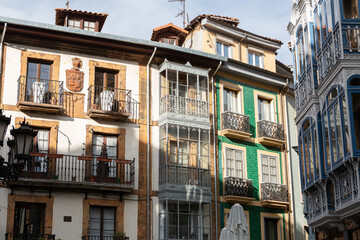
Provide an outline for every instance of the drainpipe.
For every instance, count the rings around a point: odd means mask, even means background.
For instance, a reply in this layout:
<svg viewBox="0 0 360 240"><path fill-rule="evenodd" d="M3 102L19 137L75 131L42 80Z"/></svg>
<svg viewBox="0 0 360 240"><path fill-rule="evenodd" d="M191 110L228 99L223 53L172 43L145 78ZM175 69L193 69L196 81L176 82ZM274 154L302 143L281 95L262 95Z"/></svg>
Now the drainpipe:
<svg viewBox="0 0 360 240"><path fill-rule="evenodd" d="M150 170L149 172L150 165L150 161L149 163L150 157L150 108L150 64L157 50L157 47L155 47L153 52L147 64L147 200L146 204L147 230L146 236L147 240L150 240L150 225L149 227L150 221L149 207L150 205L150 177L149 178Z"/></svg>
<svg viewBox="0 0 360 240"><path fill-rule="evenodd" d="M217 72L222 64L222 61L220 61L218 66L213 74L211 80L212 78L212 108L213 116L212 120L213 130L213 150L214 170L214 181L215 201L215 225L216 223L215 230L215 235L216 233L215 239L219 238L218 237L218 225L217 200L218 195L217 194L217 170L216 152L216 137L215 118L215 90L214 92L215 86L214 77Z"/></svg>
<svg viewBox="0 0 360 240"><path fill-rule="evenodd" d="M285 148L285 155L284 153L285 161L285 166L286 172L285 170L287 185L289 187L291 186L291 190L294 191L293 187L292 186L292 180L290 185L290 180L289 175L293 176L287 172L292 170L288 168L288 161L290 161L291 161L290 157L289 156L289 144L290 138L288 132L287 112L286 100L286 96L283 92L289 84L289 80L287 78L287 82L285 86L281 88L280 92L280 96L282 104L281 103L282 118L284 126L284 129L286 129L287 136ZM288 199L289 203L288 216L289 220L288 223L289 235L289 239L292 239L294 232L294 228L292 231L291 226L291 216L292 216L291 212L294 212L292 208L293 201L290 200L292 200L289 196ZM294 196L294 194L292 194L292 199ZM288 197L289 195L289 189L288 190ZM290 166L291 166L291 162L290 162Z"/></svg>
<svg viewBox="0 0 360 240"><path fill-rule="evenodd" d="M5 36L5 35L7 28L7 24L5 21L2 34L0 42L0 81L2 78L2 74L3 74L2 70L3 66L2 67L3 62L2 64L3 54L3 43Z"/></svg>

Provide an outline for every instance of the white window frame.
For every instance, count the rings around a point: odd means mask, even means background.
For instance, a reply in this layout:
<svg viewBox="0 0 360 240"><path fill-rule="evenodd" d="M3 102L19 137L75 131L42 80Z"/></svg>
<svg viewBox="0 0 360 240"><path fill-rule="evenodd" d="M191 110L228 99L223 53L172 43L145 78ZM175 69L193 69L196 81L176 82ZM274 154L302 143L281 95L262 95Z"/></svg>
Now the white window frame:
<svg viewBox="0 0 360 240"><path fill-rule="evenodd" d="M236 104L235 109L234 111L230 111L237 113L242 114L242 100L241 102L242 96L240 88L235 90L235 89L224 86L223 85L222 92L222 97L223 105L222 103L223 111L224 112L226 111L224 106L225 102L225 90L235 92L235 96L236 95L232 102L232 104Z"/></svg>
<svg viewBox="0 0 360 240"><path fill-rule="evenodd" d="M242 155L242 174L243 176L241 178L246 179L247 179L247 169L246 152L246 148L241 146L237 146L225 143L223 143L223 169L224 175L223 173L224 178L229 177L238 177L240 178L239 176L236 176L236 163L235 158L233 162L234 176L230 176L227 174L228 170L227 155L227 150L239 151Z"/></svg>
<svg viewBox="0 0 360 240"><path fill-rule="evenodd" d="M228 58L233 58L233 53L232 55L233 50L232 49L232 45L219 41L216 41L216 50L217 54L222 55L220 56L224 56L224 46L227 46L228 48ZM221 52L218 52L218 44L222 45L221 46Z"/></svg>
<svg viewBox="0 0 360 240"><path fill-rule="evenodd" d="M266 98L267 97L258 96L257 100L258 114L258 119L260 120L264 120L272 122L276 122L275 119L274 103L272 99ZM261 111L259 104L260 99L262 99L266 101L269 101L268 112L268 119L264 118L260 119L260 115ZM261 114L264 115L266 114Z"/></svg>
<svg viewBox="0 0 360 240"><path fill-rule="evenodd" d="M258 151L258 159L259 167L260 183L268 182L272 183L281 184L280 165L280 161L279 154L262 151ZM268 181L265 181L263 175L263 157L267 157L268 159L268 165L267 163L268 169ZM271 180L271 175L275 175L273 174L271 174L271 166L270 162L273 157L275 160L275 164L276 180L275 182Z"/></svg>
<svg viewBox="0 0 360 240"><path fill-rule="evenodd" d="M248 64L253 65L251 66L255 66L262 68L264 68L264 55L262 54L256 53L258 52L248 51ZM256 65L255 62L255 56L259 56L259 66ZM252 64L249 62L250 54L252 54L252 58L253 64Z"/></svg>

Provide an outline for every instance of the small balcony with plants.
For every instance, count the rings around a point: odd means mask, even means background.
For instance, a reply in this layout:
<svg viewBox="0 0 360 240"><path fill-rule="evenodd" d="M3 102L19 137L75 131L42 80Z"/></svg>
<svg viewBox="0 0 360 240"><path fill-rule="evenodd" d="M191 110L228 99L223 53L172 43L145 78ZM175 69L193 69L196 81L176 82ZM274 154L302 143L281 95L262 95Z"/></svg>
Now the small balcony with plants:
<svg viewBox="0 0 360 240"><path fill-rule="evenodd" d="M224 111L226 112L221 113L222 128L222 134L227 137L242 140L247 139L252 135L250 132L250 125L249 116L244 115L237 113L228 111Z"/></svg>
<svg viewBox="0 0 360 240"><path fill-rule="evenodd" d="M261 120L257 122L257 127L258 139L261 144L274 147L281 147L285 142L283 125L265 120Z"/></svg>
<svg viewBox="0 0 360 240"><path fill-rule="evenodd" d="M93 85L88 88L88 108L87 115L92 118L98 118L107 120L126 121L130 118L136 119L137 117L139 104L136 100L132 98L132 94L131 90L116 88L106 87Z"/></svg>
<svg viewBox="0 0 360 240"><path fill-rule="evenodd" d="M254 193L255 189L253 186L253 182L251 179L247 179L234 177L226 177L224 183L224 198L227 202L232 203L238 203L245 204L255 200L255 195Z"/></svg>
<svg viewBox="0 0 360 240"><path fill-rule="evenodd" d="M51 80L47 79L33 78L34 77L21 76L18 80L18 96L17 107L22 111L33 111L38 112L51 113L55 114L63 111L63 94L64 90L62 81Z"/></svg>

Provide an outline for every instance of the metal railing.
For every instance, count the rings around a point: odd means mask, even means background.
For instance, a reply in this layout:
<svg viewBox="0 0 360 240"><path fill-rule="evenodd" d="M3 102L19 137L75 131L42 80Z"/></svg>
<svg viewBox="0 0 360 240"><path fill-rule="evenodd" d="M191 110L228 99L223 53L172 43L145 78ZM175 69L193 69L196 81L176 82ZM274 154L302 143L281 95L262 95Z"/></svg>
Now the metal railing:
<svg viewBox="0 0 360 240"><path fill-rule="evenodd" d="M284 140L284 134L283 125L281 124L276 123L264 120L261 120L257 122L258 133L258 137L264 137L273 138L279 140Z"/></svg>
<svg viewBox="0 0 360 240"><path fill-rule="evenodd" d="M343 32L345 31L345 34L343 34L347 37L344 40L344 49L349 51L351 54L351 52L355 52L359 53L360 51L360 33L359 24L342 24Z"/></svg>
<svg viewBox="0 0 360 240"><path fill-rule="evenodd" d="M62 81L58 81L45 79L33 78L32 77L20 76L18 80L18 101L30 102L42 104L48 104L52 105L63 106L63 94L64 90Z"/></svg>
<svg viewBox="0 0 360 240"><path fill-rule="evenodd" d="M112 236L101 236L89 235L85 235L87 236L82 236L82 240L127 240L131 239L129 237L125 237L124 239L124 237Z"/></svg>
<svg viewBox="0 0 360 240"><path fill-rule="evenodd" d="M211 177L209 169L205 169L193 167L188 167L170 164L160 166L160 184L165 184L169 183L174 184L190 185L205 186L210 187L210 181Z"/></svg>
<svg viewBox="0 0 360 240"><path fill-rule="evenodd" d="M5 236L5 240L55 240L55 235L51 234L37 234L19 233L6 233Z"/></svg>
<svg viewBox="0 0 360 240"><path fill-rule="evenodd" d="M225 179L225 195L232 195L244 197L247 197L254 198L253 183L251 179L246 179L234 177L228 177L226 178Z"/></svg>
<svg viewBox="0 0 360 240"><path fill-rule="evenodd" d="M221 113L222 119L222 129L228 129L235 130L243 132L250 133L250 127L249 116L244 115L228 111Z"/></svg>
<svg viewBox="0 0 360 240"><path fill-rule="evenodd" d="M166 113L167 112L176 113L184 115L195 116L199 117L208 118L209 116L209 102L207 101L198 100L182 97L180 97L172 95L167 95L165 96L160 98L160 114Z"/></svg>
<svg viewBox="0 0 360 240"><path fill-rule="evenodd" d="M132 98L131 94L131 90L99 86L92 85L88 89L88 110L94 109L106 111L119 113L128 114L134 118L136 118L138 111L138 107L139 103L134 99Z"/></svg>
<svg viewBox="0 0 360 240"><path fill-rule="evenodd" d="M69 155L45 154L37 153L39 154L32 154L38 156L32 156L26 164L20 175L20 178L25 179L43 179L48 181L50 180L60 182L83 183L94 183L117 184L132 186L134 186L135 180L135 165L134 160L123 160L95 157L75 156Z"/></svg>
<svg viewBox="0 0 360 240"><path fill-rule="evenodd" d="M287 187L286 185L273 183L265 182L266 183L261 183L261 199L262 201L269 200L275 201L288 202L288 196Z"/></svg>

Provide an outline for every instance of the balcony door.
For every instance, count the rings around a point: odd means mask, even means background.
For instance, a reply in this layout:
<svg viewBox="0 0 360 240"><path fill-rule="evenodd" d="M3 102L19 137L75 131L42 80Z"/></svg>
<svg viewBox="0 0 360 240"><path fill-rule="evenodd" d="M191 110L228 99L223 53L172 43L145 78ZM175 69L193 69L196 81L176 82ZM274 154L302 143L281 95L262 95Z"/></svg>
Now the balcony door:
<svg viewBox="0 0 360 240"><path fill-rule="evenodd" d="M51 63L47 62L43 62L34 60L29 60L27 64L26 88L25 96L22 96L25 101L29 101L37 103L47 103L51 100L51 96L49 96L49 81L51 78Z"/></svg>
<svg viewBox="0 0 360 240"><path fill-rule="evenodd" d="M124 100L125 96L120 89L117 89L117 72L105 69L96 69L95 74L95 78L94 95L95 99L94 103L102 110L108 111L112 111L117 105L116 105L119 100Z"/></svg>
<svg viewBox="0 0 360 240"><path fill-rule="evenodd" d="M271 218L264 218L265 228L265 232L264 237L265 235L265 240L277 240L279 239L279 235L278 230L279 219Z"/></svg>
<svg viewBox="0 0 360 240"><path fill-rule="evenodd" d="M240 106L238 98L239 92L237 91L225 88L224 87L223 94L223 109L225 113L227 111L237 113L241 113L241 106Z"/></svg>
<svg viewBox="0 0 360 240"><path fill-rule="evenodd" d="M42 235L44 232L45 210L45 204L31 203L15 203L14 226L14 239L41 239ZM29 238L25 237L28 236Z"/></svg>
<svg viewBox="0 0 360 240"><path fill-rule="evenodd" d="M113 239L114 233L115 233L116 215L116 208L106 207L98 207L92 206L90 207L89 218L89 240L104 240Z"/></svg>
<svg viewBox="0 0 360 240"><path fill-rule="evenodd" d="M262 120L270 121L271 122L275 122L274 106L272 100L264 98L259 97L258 100L258 117L259 121Z"/></svg>
<svg viewBox="0 0 360 240"><path fill-rule="evenodd" d="M92 147L94 159L93 158L92 166L91 175L97 178L97 181L102 181L106 179L106 181L110 181L111 179L115 181L117 174L117 168L115 160L117 159L117 136L107 135L94 134L93 137ZM106 159L104 158L111 159L111 162L106 161L100 159Z"/></svg>

